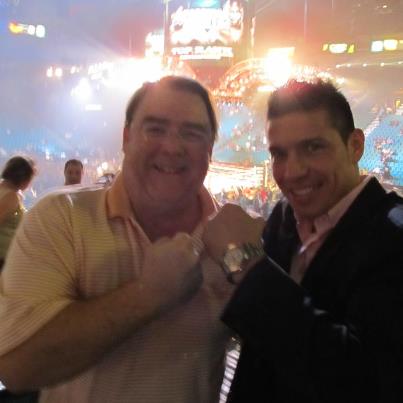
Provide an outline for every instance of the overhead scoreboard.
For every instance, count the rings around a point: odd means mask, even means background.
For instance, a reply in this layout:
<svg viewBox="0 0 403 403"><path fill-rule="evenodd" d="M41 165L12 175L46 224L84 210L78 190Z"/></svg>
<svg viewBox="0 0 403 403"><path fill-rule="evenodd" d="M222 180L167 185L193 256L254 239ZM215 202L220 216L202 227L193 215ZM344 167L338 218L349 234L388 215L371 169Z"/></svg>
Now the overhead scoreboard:
<svg viewBox="0 0 403 403"><path fill-rule="evenodd" d="M200 0L191 2L188 7L181 6L171 12L169 16L168 49L169 54L182 60L221 60L237 58L238 54L247 46L248 18L247 1L235 0L218 1L214 0Z"/></svg>

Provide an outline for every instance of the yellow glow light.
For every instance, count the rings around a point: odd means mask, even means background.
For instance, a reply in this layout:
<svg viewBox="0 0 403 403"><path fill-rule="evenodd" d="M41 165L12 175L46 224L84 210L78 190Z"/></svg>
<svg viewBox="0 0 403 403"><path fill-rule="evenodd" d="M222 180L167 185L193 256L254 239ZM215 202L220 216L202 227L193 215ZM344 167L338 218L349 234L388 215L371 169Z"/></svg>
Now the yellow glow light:
<svg viewBox="0 0 403 403"><path fill-rule="evenodd" d="M384 49L387 50L391 51L392 50L396 50L398 46L398 40L394 39L386 39L388 40L384 40Z"/></svg>
<svg viewBox="0 0 403 403"><path fill-rule="evenodd" d="M19 24L12 22L10 22L8 26L9 29L11 33L16 34L20 34L24 32L24 27L23 27Z"/></svg>

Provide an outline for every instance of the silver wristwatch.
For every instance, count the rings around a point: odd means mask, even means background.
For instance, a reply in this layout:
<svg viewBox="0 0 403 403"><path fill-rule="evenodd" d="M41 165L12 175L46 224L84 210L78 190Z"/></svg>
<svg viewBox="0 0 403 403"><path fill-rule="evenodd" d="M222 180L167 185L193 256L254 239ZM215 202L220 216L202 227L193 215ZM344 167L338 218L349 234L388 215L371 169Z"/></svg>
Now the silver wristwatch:
<svg viewBox="0 0 403 403"><path fill-rule="evenodd" d="M243 269L243 265L252 259L264 256L265 253L262 245L255 245L251 243L245 243L239 246L233 244L229 244L227 248L226 252L221 262L221 266L227 278L231 283L236 284L235 278L236 274L241 273Z"/></svg>

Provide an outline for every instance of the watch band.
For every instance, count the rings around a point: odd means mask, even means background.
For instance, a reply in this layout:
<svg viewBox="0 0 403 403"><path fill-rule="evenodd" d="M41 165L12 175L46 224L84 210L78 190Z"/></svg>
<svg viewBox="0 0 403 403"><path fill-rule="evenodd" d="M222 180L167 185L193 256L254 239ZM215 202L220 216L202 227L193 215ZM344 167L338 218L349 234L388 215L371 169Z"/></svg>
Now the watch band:
<svg viewBox="0 0 403 403"><path fill-rule="evenodd" d="M245 243L237 247L229 246L227 252L225 256L229 253L236 253L238 258L234 268L234 264L230 266L226 263L226 256L221 263L221 266L229 282L233 284L237 284L235 276L243 271L242 264L246 263L252 259L264 256L265 252L262 244L257 245L250 243Z"/></svg>
<svg viewBox="0 0 403 403"><path fill-rule="evenodd" d="M244 243L242 246L244 250L244 256L246 261L256 257L260 257L264 256L265 252L262 244L257 245L250 243Z"/></svg>

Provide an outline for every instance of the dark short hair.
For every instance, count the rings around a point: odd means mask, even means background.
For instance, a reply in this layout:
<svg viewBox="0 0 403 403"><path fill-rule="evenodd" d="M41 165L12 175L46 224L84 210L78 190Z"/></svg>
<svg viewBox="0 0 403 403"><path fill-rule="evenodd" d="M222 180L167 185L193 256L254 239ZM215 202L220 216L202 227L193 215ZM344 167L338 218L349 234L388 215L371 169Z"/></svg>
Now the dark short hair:
<svg viewBox="0 0 403 403"><path fill-rule="evenodd" d="M71 165L79 165L83 171L83 165L81 161L77 159L68 159L70 160L66 161L64 168L64 172L65 172L68 166Z"/></svg>
<svg viewBox="0 0 403 403"><path fill-rule="evenodd" d="M355 128L352 112L349 104L346 98L331 82L318 79L314 82L300 81L294 79L289 81L283 86L275 90L271 95L268 102L267 117L268 120L276 118L292 112L308 112L319 109L326 110L331 124L339 133L344 143L347 143L348 138Z"/></svg>
<svg viewBox="0 0 403 403"><path fill-rule="evenodd" d="M35 164L33 160L27 157L19 156L14 156L7 161L3 170L1 174L1 178L10 182L17 187L23 184L23 183L32 179L36 172L35 168Z"/></svg>
<svg viewBox="0 0 403 403"><path fill-rule="evenodd" d="M198 95L202 100L207 110L208 115L213 135L213 141L216 140L218 128L216 113L210 93L204 86L197 81L189 78L178 76L166 76L155 82L146 82L133 94L128 103L125 116L125 127L130 126L137 109L147 93L153 88L157 87L158 85L165 84L173 89L187 92Z"/></svg>

